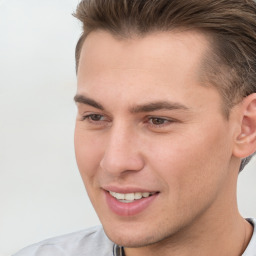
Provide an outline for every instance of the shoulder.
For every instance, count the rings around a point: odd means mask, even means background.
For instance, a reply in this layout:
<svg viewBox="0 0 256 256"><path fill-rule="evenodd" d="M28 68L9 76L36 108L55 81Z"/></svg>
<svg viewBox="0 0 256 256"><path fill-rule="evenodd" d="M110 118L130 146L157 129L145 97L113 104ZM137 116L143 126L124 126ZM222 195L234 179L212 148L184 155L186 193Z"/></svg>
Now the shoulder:
<svg viewBox="0 0 256 256"><path fill-rule="evenodd" d="M97 226L88 229L73 233L49 239L43 241L25 248L23 249L13 256L68 256L75 255L79 256L81 255L85 256L98 255L100 256L111 255L113 248L114 244L109 240L105 234L103 229L101 226Z"/></svg>
<svg viewBox="0 0 256 256"><path fill-rule="evenodd" d="M254 230L253 229L253 234L249 243L245 251L242 256L256 256L256 219L250 218L246 220L253 226Z"/></svg>

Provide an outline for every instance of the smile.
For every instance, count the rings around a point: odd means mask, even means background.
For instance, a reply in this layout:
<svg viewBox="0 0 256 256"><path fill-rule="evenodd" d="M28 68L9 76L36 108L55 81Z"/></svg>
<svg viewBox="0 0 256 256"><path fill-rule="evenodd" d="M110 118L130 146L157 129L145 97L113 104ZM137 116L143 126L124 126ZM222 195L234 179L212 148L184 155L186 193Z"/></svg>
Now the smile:
<svg viewBox="0 0 256 256"><path fill-rule="evenodd" d="M160 193L158 192L136 192L126 191L130 193L120 193L109 190L105 190L104 193L106 202L110 210L115 214L125 217L134 216L138 214L143 212L154 203L154 201L158 198Z"/></svg>
<svg viewBox="0 0 256 256"><path fill-rule="evenodd" d="M109 194L113 197L117 199L119 201L123 203L131 203L142 198L146 198L151 196L157 192L143 192L125 193L119 193L111 191L109 191Z"/></svg>

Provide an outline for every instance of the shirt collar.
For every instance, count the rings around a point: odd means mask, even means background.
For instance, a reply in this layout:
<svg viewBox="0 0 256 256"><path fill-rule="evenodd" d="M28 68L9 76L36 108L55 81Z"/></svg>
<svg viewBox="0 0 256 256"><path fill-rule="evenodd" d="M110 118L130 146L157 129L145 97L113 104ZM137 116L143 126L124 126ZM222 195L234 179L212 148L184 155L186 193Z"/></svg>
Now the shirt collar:
<svg viewBox="0 0 256 256"><path fill-rule="evenodd" d="M123 247L118 245L114 244L113 249L113 256L125 256Z"/></svg>

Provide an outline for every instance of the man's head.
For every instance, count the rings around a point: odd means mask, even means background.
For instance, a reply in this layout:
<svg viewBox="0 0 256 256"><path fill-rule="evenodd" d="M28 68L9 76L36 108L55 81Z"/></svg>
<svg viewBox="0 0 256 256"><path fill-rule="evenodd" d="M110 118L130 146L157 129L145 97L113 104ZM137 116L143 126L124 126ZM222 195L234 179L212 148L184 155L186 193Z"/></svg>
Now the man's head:
<svg viewBox="0 0 256 256"><path fill-rule="evenodd" d="M75 99L78 106L78 113L75 136L75 146L78 166L90 198L108 236L117 243L130 247L143 246L161 241L172 236L186 232L187 239L191 239L189 232L196 223L205 224L214 216L220 219L234 214L236 202L235 197L236 180L241 158L247 157L254 152L256 146L255 137L256 131L255 116L256 97L254 91L256 46L255 15L256 6L254 2L230 1L120 1L94 0L96 1L82 1L78 8L76 16L84 22L84 33L78 44L77 55L78 90ZM233 25L239 15L240 23Z"/></svg>
<svg viewBox="0 0 256 256"><path fill-rule="evenodd" d="M201 0L191 1L170 0L147 1L137 0L131 1L123 0L117 1L109 0L105 1L95 0L80 1L75 15L83 24L83 33L76 47L76 66L78 70L81 49L84 41L89 33L100 29L108 32L121 39L137 37L142 37L155 31L184 31L189 30L198 31L204 34L210 43L210 47L201 64L201 79L208 85L215 86L223 97L223 108L224 114L228 116L230 108L252 93L256 92L256 3L252 0L221 0L215 1L211 0L199 1ZM242 170L250 158L242 160L241 170Z"/></svg>

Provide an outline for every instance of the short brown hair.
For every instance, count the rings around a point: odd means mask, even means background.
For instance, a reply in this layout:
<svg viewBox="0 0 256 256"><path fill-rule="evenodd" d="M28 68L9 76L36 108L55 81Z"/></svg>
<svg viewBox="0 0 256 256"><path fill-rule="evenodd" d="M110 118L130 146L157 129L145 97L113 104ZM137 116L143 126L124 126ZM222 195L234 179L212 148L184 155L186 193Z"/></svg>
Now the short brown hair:
<svg viewBox="0 0 256 256"><path fill-rule="evenodd" d="M208 84L216 87L219 91L223 99L225 114L228 116L230 108L239 102L245 97L256 92L256 3L252 0L81 0L74 15L83 23L83 32L76 46L76 69L78 68L81 49L86 36L91 32L99 29L107 31L118 37L128 38L135 35L139 36L143 36L155 31L170 31L174 29L189 29L198 31L206 34L209 40L212 51L202 63L203 72L202 77Z"/></svg>

